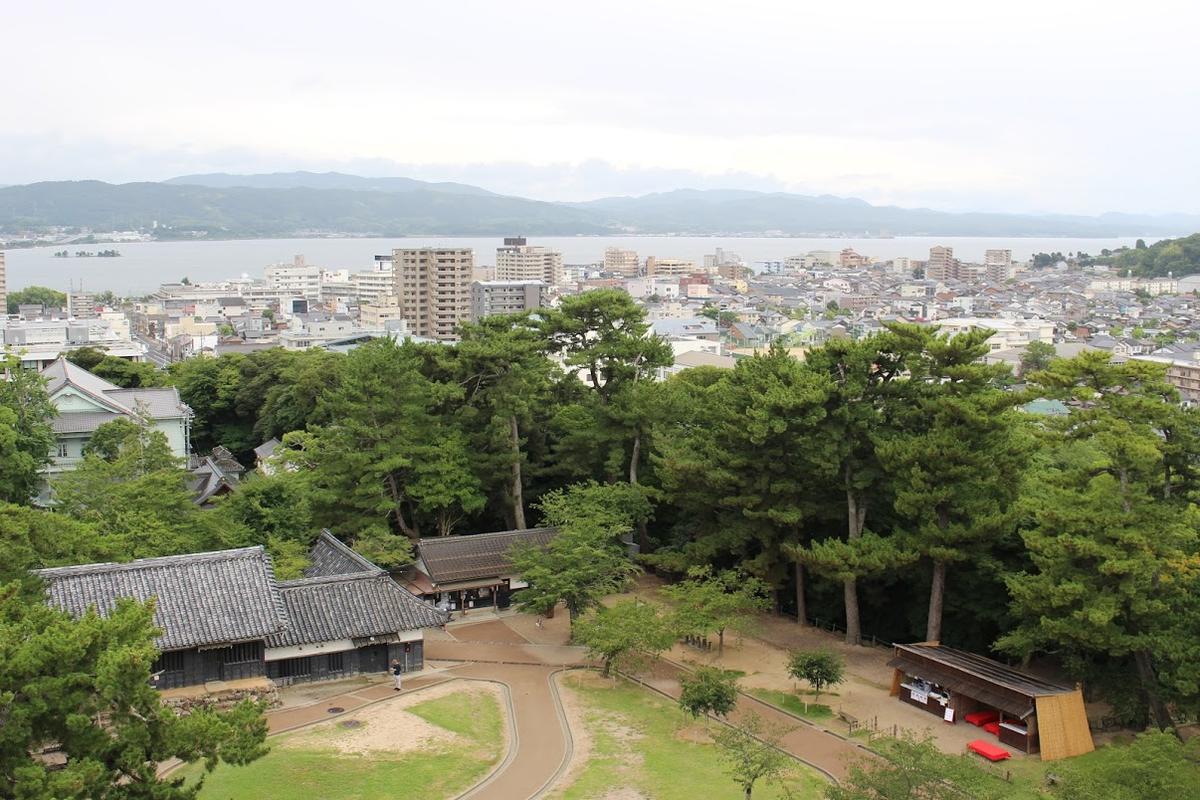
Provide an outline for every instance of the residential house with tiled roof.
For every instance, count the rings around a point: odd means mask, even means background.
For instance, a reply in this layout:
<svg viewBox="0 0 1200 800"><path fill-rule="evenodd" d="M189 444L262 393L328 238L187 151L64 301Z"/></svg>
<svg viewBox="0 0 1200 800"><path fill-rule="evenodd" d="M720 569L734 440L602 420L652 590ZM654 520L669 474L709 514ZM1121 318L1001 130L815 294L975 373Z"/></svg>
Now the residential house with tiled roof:
<svg viewBox="0 0 1200 800"><path fill-rule="evenodd" d="M41 371L49 397L59 413L50 421L57 439L48 470L49 475L72 469L82 460L82 449L101 425L119 419L142 421L165 436L173 454L181 459L189 455L191 410L181 399L176 387L122 388L99 377L63 358L59 358Z"/></svg>

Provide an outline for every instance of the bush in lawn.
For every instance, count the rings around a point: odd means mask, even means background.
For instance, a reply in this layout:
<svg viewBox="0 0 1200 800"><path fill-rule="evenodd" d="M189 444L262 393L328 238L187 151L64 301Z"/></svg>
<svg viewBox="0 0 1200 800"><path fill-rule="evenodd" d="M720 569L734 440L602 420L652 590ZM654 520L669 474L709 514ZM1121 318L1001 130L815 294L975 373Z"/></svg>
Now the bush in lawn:
<svg viewBox="0 0 1200 800"><path fill-rule="evenodd" d="M826 650L807 651L799 650L791 653L787 669L788 674L797 679L806 681L815 693L814 700L818 700L822 691L828 687L836 686L844 681L845 666L843 658L837 653Z"/></svg>

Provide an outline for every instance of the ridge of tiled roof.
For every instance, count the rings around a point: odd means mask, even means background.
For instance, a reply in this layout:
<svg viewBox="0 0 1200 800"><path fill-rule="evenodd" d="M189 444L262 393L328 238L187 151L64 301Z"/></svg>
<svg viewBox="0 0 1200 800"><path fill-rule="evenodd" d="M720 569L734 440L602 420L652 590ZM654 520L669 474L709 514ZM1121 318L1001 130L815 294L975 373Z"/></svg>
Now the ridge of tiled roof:
<svg viewBox="0 0 1200 800"><path fill-rule="evenodd" d="M78 617L94 607L101 616L110 613L122 597L143 601L155 598L154 623L162 632L155 645L162 650L217 646L260 639L284 629L288 623L269 554L260 546L144 559L123 563L106 562L36 570L35 574L44 579L49 604Z"/></svg>
<svg viewBox="0 0 1200 800"><path fill-rule="evenodd" d="M323 576L281 582L278 588L289 624L287 628L267 637L267 646L274 648L385 635L428 627L439 627L449 620L449 614L419 599L382 572Z"/></svg>
<svg viewBox="0 0 1200 800"><path fill-rule="evenodd" d="M305 578L333 576L361 573L383 574L383 569L356 552L326 529L322 529L309 552L310 565L305 571Z"/></svg>
<svg viewBox="0 0 1200 800"><path fill-rule="evenodd" d="M426 572L437 584L499 576L512 570L510 551L519 543L545 547L557 533L557 527L536 528L431 538L422 538L419 543L419 555Z"/></svg>

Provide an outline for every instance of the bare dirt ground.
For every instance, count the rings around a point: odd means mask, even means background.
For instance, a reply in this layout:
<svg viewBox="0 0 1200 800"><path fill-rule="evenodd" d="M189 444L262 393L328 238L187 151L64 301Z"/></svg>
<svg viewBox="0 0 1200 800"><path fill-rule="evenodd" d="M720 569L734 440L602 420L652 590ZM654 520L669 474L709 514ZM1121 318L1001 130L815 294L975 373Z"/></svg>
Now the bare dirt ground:
<svg viewBox="0 0 1200 800"><path fill-rule="evenodd" d="M438 727L407 711L412 706L451 694L470 693L492 695L503 709L500 687L490 683L455 681L367 707L355 713L308 728L280 740L277 746L289 749L332 749L347 755L397 754L427 748L433 745L454 743L462 738L456 734Z"/></svg>

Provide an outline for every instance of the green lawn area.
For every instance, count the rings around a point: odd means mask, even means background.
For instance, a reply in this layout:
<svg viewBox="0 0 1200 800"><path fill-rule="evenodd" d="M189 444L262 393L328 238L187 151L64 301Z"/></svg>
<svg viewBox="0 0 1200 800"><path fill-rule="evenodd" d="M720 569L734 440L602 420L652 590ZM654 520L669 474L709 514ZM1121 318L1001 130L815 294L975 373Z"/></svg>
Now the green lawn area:
<svg viewBox="0 0 1200 800"><path fill-rule="evenodd" d="M502 756L503 720L498 701L490 692L460 691L408 707L407 711L442 729L460 737L451 742L435 743L418 750L392 754L376 750L367 755L339 752L333 745L341 730L336 720L270 740L272 752L246 767L220 766L207 777L198 798L202 800L248 800L267 797L276 800L374 800L386 797L417 797L435 800L453 795L481 779ZM390 704L385 702L348 717L389 712ZM202 765L191 765L182 772L191 782L202 773ZM304 735L303 747L289 746L288 738Z"/></svg>
<svg viewBox="0 0 1200 800"><path fill-rule="evenodd" d="M614 683L589 672L574 672L562 679L565 686L579 701L592 748L587 765L568 786L551 795L562 800L592 800L624 787L653 800L740 800L742 793L726 772L714 746L704 734L703 723L692 722L675 704L632 683L622 680ZM786 787L794 800L815 800L821 797L826 780L817 772L797 762L794 776ZM788 796L776 787L762 785L755 788L755 800L774 800Z"/></svg>
<svg viewBox="0 0 1200 800"><path fill-rule="evenodd" d="M807 702L807 708L803 698L793 693L759 688L748 689L749 694L767 703L804 718L816 721L831 719L833 713L829 706L812 702Z"/></svg>

